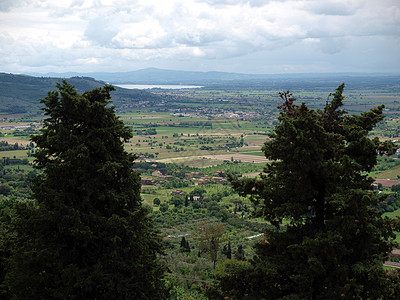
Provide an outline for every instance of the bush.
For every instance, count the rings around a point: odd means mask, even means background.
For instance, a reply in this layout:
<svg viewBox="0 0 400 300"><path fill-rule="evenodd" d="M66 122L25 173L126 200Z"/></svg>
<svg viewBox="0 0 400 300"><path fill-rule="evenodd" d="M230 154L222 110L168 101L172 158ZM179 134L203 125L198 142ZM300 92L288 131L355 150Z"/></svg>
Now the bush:
<svg viewBox="0 0 400 300"><path fill-rule="evenodd" d="M392 191L395 192L400 192L400 184L395 184L397 185L393 185L391 188Z"/></svg>
<svg viewBox="0 0 400 300"><path fill-rule="evenodd" d="M160 205L160 211L164 213L164 212L168 211L169 205L166 203L164 203Z"/></svg>

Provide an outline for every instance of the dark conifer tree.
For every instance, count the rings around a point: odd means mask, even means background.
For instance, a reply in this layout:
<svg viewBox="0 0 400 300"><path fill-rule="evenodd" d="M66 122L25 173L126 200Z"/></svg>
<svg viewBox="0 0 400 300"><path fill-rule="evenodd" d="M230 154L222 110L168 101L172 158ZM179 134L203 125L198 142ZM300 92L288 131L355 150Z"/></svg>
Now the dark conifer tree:
<svg viewBox="0 0 400 300"><path fill-rule="evenodd" d="M384 107L380 106L360 115L349 115L342 109L344 85L340 85L323 111L310 110L304 103L297 107L290 92L280 94L284 102L281 106L280 123L263 147L266 157L273 162L267 164L261 177L257 179L241 179L230 177L230 181L241 196L248 196L260 208L258 212L279 229L284 219L289 222L286 230L267 232L265 242L256 246L257 254L252 262L253 268L247 279L251 297L272 299L391 299L399 296L399 279L387 274L381 264L393 246L394 230L398 224L392 220L382 217L376 207L381 199L374 192L371 185L373 180L366 175L376 164L377 154L392 154L396 150L391 142L380 142L378 138L370 139L367 134L384 118L382 111Z"/></svg>
<svg viewBox="0 0 400 300"><path fill-rule="evenodd" d="M228 241L227 251L226 255L227 259L231 259L232 258L232 254L231 245L230 241Z"/></svg>
<svg viewBox="0 0 400 300"><path fill-rule="evenodd" d="M181 238L180 246L181 248L185 248L186 246L186 240L184 236Z"/></svg>
<svg viewBox="0 0 400 300"><path fill-rule="evenodd" d="M228 241L228 244L224 245L224 246L221 252L225 255L227 259L231 259L232 258L232 254L230 241Z"/></svg>
<svg viewBox="0 0 400 300"><path fill-rule="evenodd" d="M242 245L239 245L237 251L235 253L235 257L237 260L244 261L245 259L245 252Z"/></svg>
<svg viewBox="0 0 400 300"><path fill-rule="evenodd" d="M191 250L190 246L189 241L186 241L185 251L187 252L191 252Z"/></svg>
<svg viewBox="0 0 400 300"><path fill-rule="evenodd" d="M18 299L161 299L166 297L162 282L164 268L157 258L161 250L161 243L154 230L148 211L142 205L139 174L131 170L134 156L124 151L123 142L132 138L132 133L115 114L114 107L110 106L110 93L114 87L107 86L78 94L75 89L65 82L58 84L59 91L50 92L42 101L46 118L40 135L32 137L38 148L35 158L36 167L44 172L36 178L32 187L35 199L34 204L17 206L15 226L17 241L10 260L10 269L6 276L6 282L13 296Z"/></svg>
<svg viewBox="0 0 400 300"><path fill-rule="evenodd" d="M191 251L189 243L185 238L186 237L182 237L180 244L181 251L185 252L189 252Z"/></svg>

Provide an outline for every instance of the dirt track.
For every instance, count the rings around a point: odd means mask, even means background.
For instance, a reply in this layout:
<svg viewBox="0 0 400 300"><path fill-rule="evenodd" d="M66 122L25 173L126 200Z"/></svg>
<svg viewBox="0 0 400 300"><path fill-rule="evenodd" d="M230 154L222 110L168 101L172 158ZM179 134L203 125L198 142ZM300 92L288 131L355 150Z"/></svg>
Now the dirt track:
<svg viewBox="0 0 400 300"><path fill-rule="evenodd" d="M239 160L243 162L249 162L258 163L267 162L266 158L262 156L250 155L236 153L232 153L230 154L210 155L206 155L200 156L198 157L203 157L211 159L224 160L231 160L233 157L233 160Z"/></svg>
<svg viewBox="0 0 400 300"><path fill-rule="evenodd" d="M200 155L190 156L160 159L156 161L167 163L175 162L180 161L184 161L186 162L193 161L201 159L208 159L222 161L226 160L231 161L231 159L241 161L241 162L260 163L267 162L267 159L265 157L253 155L249 155L237 153L231 153L227 154L205 155Z"/></svg>

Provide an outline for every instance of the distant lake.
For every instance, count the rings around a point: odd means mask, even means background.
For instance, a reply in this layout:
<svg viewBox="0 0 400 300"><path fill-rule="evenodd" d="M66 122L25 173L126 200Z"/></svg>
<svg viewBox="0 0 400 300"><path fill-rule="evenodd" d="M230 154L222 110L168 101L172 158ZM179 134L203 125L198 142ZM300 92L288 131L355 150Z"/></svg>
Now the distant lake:
<svg viewBox="0 0 400 300"><path fill-rule="evenodd" d="M155 88L166 89L189 89L200 88L204 86L183 85L147 85L129 84L115 84L115 86L127 89L151 89Z"/></svg>

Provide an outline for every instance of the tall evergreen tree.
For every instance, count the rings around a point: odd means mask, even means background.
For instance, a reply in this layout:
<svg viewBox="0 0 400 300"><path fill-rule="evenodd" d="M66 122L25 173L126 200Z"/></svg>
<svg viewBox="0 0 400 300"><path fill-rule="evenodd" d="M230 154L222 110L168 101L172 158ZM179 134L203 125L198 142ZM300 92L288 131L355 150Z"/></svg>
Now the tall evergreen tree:
<svg viewBox="0 0 400 300"><path fill-rule="evenodd" d="M398 225L392 220L382 217L376 207L380 200L372 188L372 179L366 175L376 164L377 154L391 154L396 150L391 142L380 142L378 138L370 139L367 134L384 118L382 111L384 107L380 106L360 115L348 115L343 109L343 83L327 103L324 110L311 110L304 103L299 106L294 105L294 99L288 91L280 95L283 100L279 122L270 138L263 146L263 151L271 163L267 164L261 177L256 179L241 179L229 177L233 187L243 196L247 196L260 207L259 213L279 229L284 219L289 223L286 229L266 232L266 242L255 246L257 254L252 262L253 270L248 276L247 293L250 297L272 299L390 299L400 291L387 282L400 283L398 279L388 277L381 264L394 245L393 229Z"/></svg>
<svg viewBox="0 0 400 300"><path fill-rule="evenodd" d="M228 241L228 244L224 245L222 252L221 250L222 254L226 255L227 260L228 259L232 259L232 254L230 241Z"/></svg>
<svg viewBox="0 0 400 300"><path fill-rule="evenodd" d="M164 268L157 258L161 250L161 243L154 230L148 210L141 205L139 174L132 171L131 167L135 156L124 151L123 142L131 138L131 132L115 114L114 107L110 106L110 93L114 88L108 85L80 94L65 81L57 86L59 91L50 92L42 101L46 118L40 135L31 137L39 149L35 156L36 167L44 172L36 178L32 187L35 199L34 204L17 206L15 226L17 235L17 242L9 262L10 268L6 277L6 282L13 296L19 299L161 299L166 297L162 282Z"/></svg>
<svg viewBox="0 0 400 300"><path fill-rule="evenodd" d="M186 238L184 236L181 238L180 247L182 248L186 248Z"/></svg>

